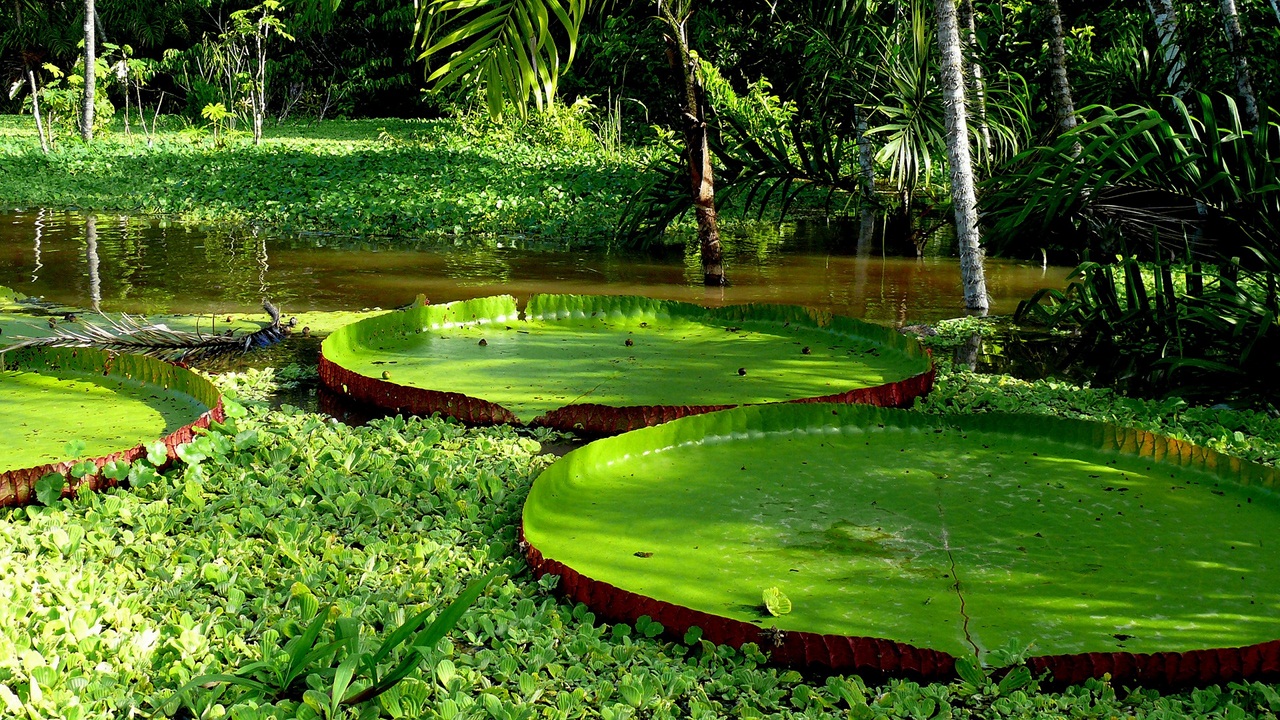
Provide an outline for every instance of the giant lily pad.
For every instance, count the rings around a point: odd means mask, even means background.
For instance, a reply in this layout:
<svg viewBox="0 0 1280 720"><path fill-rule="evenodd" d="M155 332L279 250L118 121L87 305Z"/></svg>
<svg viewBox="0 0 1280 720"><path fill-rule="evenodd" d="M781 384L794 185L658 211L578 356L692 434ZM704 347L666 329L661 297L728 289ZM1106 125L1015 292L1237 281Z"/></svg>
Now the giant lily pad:
<svg viewBox="0 0 1280 720"><path fill-rule="evenodd" d="M437 411L474 423L530 423L601 434L614 433L686 415L738 405L821 400L903 406L930 389L934 373L929 355L919 344L887 328L798 307L749 305L710 309L690 304L635 297L534 295L522 314L510 295L440 305L422 305L357 322L333 333L323 342L320 377L331 388L386 409L424 414Z"/></svg>
<svg viewBox="0 0 1280 720"><path fill-rule="evenodd" d="M195 426L207 427L211 420L223 418L219 394L209 382L185 369L150 358L130 355L115 356L93 349L24 348L0 354L0 437L4 437L4 450L0 454L0 506L24 503L31 499L35 482L48 473L66 474L74 463L90 460L100 467L110 460L131 461L145 453L144 445L161 439L169 449L192 438ZM92 476L82 481L73 478L67 492L74 492L80 484L96 489L112 482L103 476ZM79 452L68 458L68 447Z"/></svg>
<svg viewBox="0 0 1280 720"><path fill-rule="evenodd" d="M536 572L561 575L561 589L608 619L632 621L645 614L677 633L696 625L715 643L757 642L781 661L852 671L900 672L927 678L949 678L962 655L989 661L992 649L1031 645L1031 665L1066 683L1109 672L1118 681L1151 684L1207 683L1276 672L1280 665L1280 548L1269 532L1280 522L1277 471L1149 433L1096 423L1010 415L943 417L863 406L817 404L742 408L688 418L596 442L567 455L537 478L524 510L523 531ZM771 588L790 599L790 612L774 616L765 605Z"/></svg>

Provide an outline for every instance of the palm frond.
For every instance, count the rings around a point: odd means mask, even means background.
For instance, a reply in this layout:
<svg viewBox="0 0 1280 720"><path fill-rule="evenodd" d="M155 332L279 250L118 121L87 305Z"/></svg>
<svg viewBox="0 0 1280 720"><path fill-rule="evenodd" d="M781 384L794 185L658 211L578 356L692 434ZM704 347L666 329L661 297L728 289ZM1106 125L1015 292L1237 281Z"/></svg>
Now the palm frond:
<svg viewBox="0 0 1280 720"><path fill-rule="evenodd" d="M571 64L576 53L578 34L590 0L414 0L417 11L414 42L427 66L427 81L439 89L465 81L482 84L491 115L500 116L509 101L523 116L531 99L541 111L554 101L560 72ZM566 45L563 58L557 35L563 35Z"/></svg>
<svg viewBox="0 0 1280 720"><path fill-rule="evenodd" d="M7 352L30 347L94 348L114 353L144 355L176 363L210 362L278 344L288 337L295 322L281 323L279 310L269 302L264 302L264 307L272 318L271 324L251 333L235 333L211 334L173 329L162 323L148 323L143 319L124 314L117 320L101 314L101 325L83 319L73 323L50 324L53 334L45 337L17 337L13 343L0 347L0 356Z"/></svg>

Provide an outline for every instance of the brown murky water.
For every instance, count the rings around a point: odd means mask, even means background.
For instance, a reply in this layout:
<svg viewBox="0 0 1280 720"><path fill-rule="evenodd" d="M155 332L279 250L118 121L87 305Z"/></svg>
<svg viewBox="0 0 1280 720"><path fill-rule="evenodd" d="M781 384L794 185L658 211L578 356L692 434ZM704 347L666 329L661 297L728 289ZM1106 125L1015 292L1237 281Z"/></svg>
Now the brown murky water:
<svg viewBox="0 0 1280 720"><path fill-rule="evenodd" d="M92 223L81 213L37 210L0 214L0 285L56 303L134 313L254 311L265 295L292 312L400 306L424 292L434 303L501 293L524 297L537 292L635 294L709 304L767 302L805 305L886 324L925 322L960 315L963 307L957 259L949 257L923 259L884 257L868 249L856 252L856 226L801 225L789 230L728 239L726 257L730 288L709 290L701 286L696 254L667 253L662 255L528 247L518 239L461 239L452 245L441 242L374 242L327 236L266 236L245 232L211 231L144 216L96 215ZM1069 269L989 259L986 274L995 314L1010 313L1039 287L1063 287Z"/></svg>

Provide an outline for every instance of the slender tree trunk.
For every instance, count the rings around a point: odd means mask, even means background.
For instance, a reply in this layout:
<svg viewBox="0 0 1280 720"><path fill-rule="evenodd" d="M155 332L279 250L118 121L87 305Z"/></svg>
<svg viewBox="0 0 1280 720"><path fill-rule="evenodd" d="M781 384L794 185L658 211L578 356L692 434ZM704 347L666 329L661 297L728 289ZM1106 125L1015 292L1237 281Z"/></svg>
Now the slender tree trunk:
<svg viewBox="0 0 1280 720"><path fill-rule="evenodd" d="M43 124L41 118L39 106L39 93L34 72L28 67L26 73L30 85L31 91L33 115L39 137L42 150L44 154L48 154L50 149Z"/></svg>
<svg viewBox="0 0 1280 720"><path fill-rule="evenodd" d="M1270 0L1270 4L1276 16L1278 24L1280 22L1280 0Z"/></svg>
<svg viewBox="0 0 1280 720"><path fill-rule="evenodd" d="M81 119L81 134L84 141L88 143L93 140L94 107L96 95L96 88L95 67L96 63L95 50L95 21L96 13L94 0L85 0L84 39L85 44L84 57L85 64L82 108Z"/></svg>
<svg viewBox="0 0 1280 720"><path fill-rule="evenodd" d="M987 117L985 95L985 85L982 68L976 59L978 48L975 15L973 9L972 0L960 0L959 9L959 20L961 31L965 33L964 39L971 61L967 66L970 91L974 99L977 128L983 146L978 150L983 161L989 161L991 154L991 137Z"/></svg>
<svg viewBox="0 0 1280 720"><path fill-rule="evenodd" d="M863 211L875 205L875 179L874 149L872 141L868 135L869 127L865 114L861 109L855 108L855 129L858 148L859 176Z"/></svg>
<svg viewBox="0 0 1280 720"><path fill-rule="evenodd" d="M1051 31L1049 42L1053 95L1059 134L1064 133L1076 127L1077 123L1071 87L1066 67L1063 24L1058 0L1047 0Z"/></svg>
<svg viewBox="0 0 1280 720"><path fill-rule="evenodd" d="M1147 4L1155 23L1160 43L1161 54L1168 68L1167 87L1175 96L1180 97L1187 91L1188 87L1183 76L1185 61L1181 53L1178 35L1178 21L1176 7L1173 0L1147 0Z"/></svg>
<svg viewBox="0 0 1280 720"><path fill-rule="evenodd" d="M709 286L720 286L726 284L714 196L714 180L705 115L705 98L698 74L697 59L689 50L685 18L679 18L663 6L663 10L670 28L668 39L674 59L680 65L676 69L682 77L683 85L682 99L684 123L685 148L690 172L690 187L697 223L704 283Z"/></svg>
<svg viewBox="0 0 1280 720"><path fill-rule="evenodd" d="M252 94L253 128L254 146L260 146L262 138L263 120L265 113L265 68L266 64L265 35L266 29L260 28L255 37L257 56L256 80L254 90Z"/></svg>
<svg viewBox="0 0 1280 720"><path fill-rule="evenodd" d="M941 54L941 69L947 132L948 158L951 171L951 191L955 214L961 271L966 309L985 315L989 307L983 267L983 251L980 245L980 232L977 219L977 206L966 110L963 65L956 11L955 0L937 0L936 5L938 31L937 37Z"/></svg>
<svg viewBox="0 0 1280 720"><path fill-rule="evenodd" d="M1224 22L1230 50L1236 67L1236 77L1238 93L1244 104L1245 116L1250 130L1256 132L1261 124L1257 102L1251 83L1250 73L1245 46L1237 12L1235 0L1221 0L1221 12Z"/></svg>

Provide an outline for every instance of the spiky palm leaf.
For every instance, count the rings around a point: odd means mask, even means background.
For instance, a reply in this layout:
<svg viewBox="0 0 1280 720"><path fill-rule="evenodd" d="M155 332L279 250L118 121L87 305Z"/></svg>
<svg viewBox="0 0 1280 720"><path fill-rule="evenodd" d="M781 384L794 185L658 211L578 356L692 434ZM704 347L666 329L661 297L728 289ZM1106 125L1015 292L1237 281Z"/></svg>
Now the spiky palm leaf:
<svg viewBox="0 0 1280 720"><path fill-rule="evenodd" d="M1223 95L1217 107L1207 95L1199 94L1191 106L1171 97L1172 112L1134 105L1113 110L1099 105L1080 111L1088 120L1050 145L1030 150L1018 156L1004 175L991 179L987 200L994 244L1007 246L1028 234L1042 236L1046 231L1068 228L1076 243L1105 237L1114 232L1142 242L1155 236L1180 246L1207 223L1223 230L1203 239L1229 243L1223 250L1229 255L1239 254L1241 246L1280 248L1280 114L1270 111L1270 120L1258 133L1245 130L1233 99Z"/></svg>
<svg viewBox="0 0 1280 720"><path fill-rule="evenodd" d="M172 329L163 324L153 324L123 313L118 321L102 314L102 324L81 320L75 323L50 325L54 334L44 337L18 337L14 343L0 347L0 356L9 351L30 347L94 348L114 353L146 355L170 362L192 363L213 361L278 344L288 337L295 322L282 323L278 309L269 302L264 302L264 308L273 319L269 325L251 333L209 334Z"/></svg>
<svg viewBox="0 0 1280 720"><path fill-rule="evenodd" d="M578 34L589 0L415 0L417 23L415 27L415 46L422 49L419 59L425 60L428 70L427 81L439 90L465 80L483 84L490 114L500 116L507 102L511 102L521 114L525 112L531 97L540 110L554 102L560 72L571 63L576 53ZM566 47L563 62L557 36L563 32Z"/></svg>
<svg viewBox="0 0 1280 720"><path fill-rule="evenodd" d="M915 0L909 4L909 17L898 25L882 45L880 62L885 71L881 86L874 91L880 102L873 108L881 123L868 132L883 139L876 160L889 166L889 176L899 191L910 194L931 178L935 160L945 156L947 135L944 104L934 38L935 33L926 2ZM976 157L989 158L994 165L1017 153L1030 133L1028 94L1025 82L1017 73L988 72L984 96L986 133L973 121L969 126Z"/></svg>

